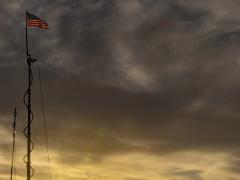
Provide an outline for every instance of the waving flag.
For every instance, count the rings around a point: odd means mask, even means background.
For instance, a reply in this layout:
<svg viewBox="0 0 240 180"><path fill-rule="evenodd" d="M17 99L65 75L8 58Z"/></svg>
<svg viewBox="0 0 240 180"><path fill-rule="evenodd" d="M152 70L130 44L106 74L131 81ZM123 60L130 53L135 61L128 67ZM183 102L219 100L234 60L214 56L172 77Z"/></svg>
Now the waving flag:
<svg viewBox="0 0 240 180"><path fill-rule="evenodd" d="M33 26L38 27L42 29L48 29L48 25L45 21L34 15L27 12L26 11L27 22L27 26Z"/></svg>

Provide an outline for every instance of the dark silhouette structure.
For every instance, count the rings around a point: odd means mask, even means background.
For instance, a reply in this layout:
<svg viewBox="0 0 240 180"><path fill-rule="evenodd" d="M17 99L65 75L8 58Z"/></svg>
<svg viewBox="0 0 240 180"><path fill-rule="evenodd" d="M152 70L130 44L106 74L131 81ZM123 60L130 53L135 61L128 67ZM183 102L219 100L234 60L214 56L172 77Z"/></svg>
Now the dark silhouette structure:
<svg viewBox="0 0 240 180"><path fill-rule="evenodd" d="M31 88L33 80L32 67L32 62L33 64L36 60L32 58L30 54L29 55L28 42L28 35L27 14L27 10L26 12L26 51L28 70L28 88L24 95L24 103L27 109L28 113L27 112L28 116L27 125L24 130L23 132L27 139L27 153L24 158L24 162L26 163L27 169L27 180L30 180L34 173L34 169L31 166L31 153L34 147L34 143L32 142L31 135L31 126L33 119L33 114L31 108ZM27 101L26 99L27 97Z"/></svg>
<svg viewBox="0 0 240 180"><path fill-rule="evenodd" d="M16 134L16 121L17 111L15 106L14 112L14 116L13 129L13 136L12 151L12 156L11 167L11 171L10 180L12 180L13 175L14 165L16 150L15 144ZM16 169L15 172L16 174Z"/></svg>

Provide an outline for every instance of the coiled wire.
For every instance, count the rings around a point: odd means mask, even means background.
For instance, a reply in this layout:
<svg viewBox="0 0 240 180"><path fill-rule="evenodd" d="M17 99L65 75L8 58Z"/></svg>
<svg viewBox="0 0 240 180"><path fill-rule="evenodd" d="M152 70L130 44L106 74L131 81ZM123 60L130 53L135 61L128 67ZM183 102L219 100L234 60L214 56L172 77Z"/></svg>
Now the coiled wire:
<svg viewBox="0 0 240 180"><path fill-rule="evenodd" d="M27 108L28 110L29 106L27 102L27 98L30 92L33 81L33 75L32 71L28 66L28 71L30 71L30 85L26 91L23 97L23 101L26 108ZM27 132L28 128L28 125L24 128L23 133L27 139L29 137ZM30 127L32 123L34 118L33 113L30 108ZM32 152L34 148L34 143L31 139L30 141L30 152ZM30 167L31 171L30 176L31 178L34 174L34 170L30 163ZM23 159L24 162L27 166L28 164L28 163L26 159L28 155L29 154L26 154ZM29 56L30 59L27 59L31 61L32 60Z"/></svg>

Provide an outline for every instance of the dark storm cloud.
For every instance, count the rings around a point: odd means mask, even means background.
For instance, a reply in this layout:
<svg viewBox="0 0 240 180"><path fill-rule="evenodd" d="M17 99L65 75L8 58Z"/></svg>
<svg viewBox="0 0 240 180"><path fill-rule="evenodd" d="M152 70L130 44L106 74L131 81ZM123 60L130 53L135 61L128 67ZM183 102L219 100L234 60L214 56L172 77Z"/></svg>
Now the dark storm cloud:
<svg viewBox="0 0 240 180"><path fill-rule="evenodd" d="M1 113L6 114L18 98L19 105L26 85L25 81L24 40L24 8L48 21L50 28L48 32L30 29L30 36L31 52L41 63L46 99L51 147L61 152L71 152L75 155L80 152L92 154L93 159L98 159L95 154L121 153L136 150L145 150L159 153L191 148L216 149L237 148L239 140L239 93L240 85L238 80L239 74L239 18L232 14L238 10L234 9L225 10L224 6L235 8L237 1L213 1L209 4L205 1L198 2L192 1L146 1L142 0L124 1L117 0L109 1L100 0L63 1L34 1L30 3L26 1L5 1L1 8L1 32L0 38L1 60L0 65L1 95ZM34 101L36 117L39 113L37 75L34 83ZM35 134L43 133L37 128L41 121L35 121ZM146 142L147 147L134 144L134 140ZM72 162L82 160L69 157ZM221 21L222 14L225 14L225 20Z"/></svg>

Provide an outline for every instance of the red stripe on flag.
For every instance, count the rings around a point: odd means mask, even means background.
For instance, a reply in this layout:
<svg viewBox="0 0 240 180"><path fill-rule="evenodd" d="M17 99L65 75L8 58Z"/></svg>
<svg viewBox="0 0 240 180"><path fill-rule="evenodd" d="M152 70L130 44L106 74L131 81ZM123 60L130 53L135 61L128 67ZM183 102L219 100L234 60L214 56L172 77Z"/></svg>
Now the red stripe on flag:
<svg viewBox="0 0 240 180"><path fill-rule="evenodd" d="M33 26L38 27L44 29L48 29L48 24L44 21L40 19L27 19L27 26Z"/></svg>

